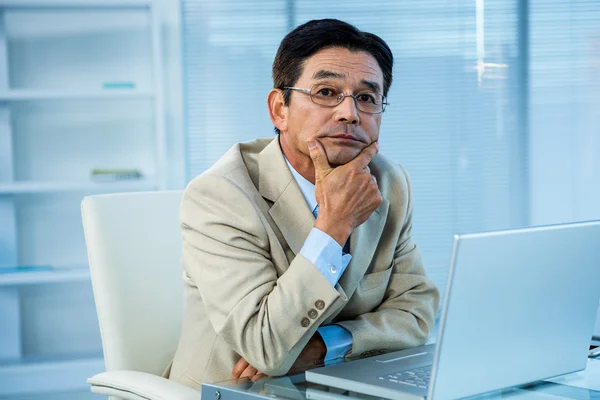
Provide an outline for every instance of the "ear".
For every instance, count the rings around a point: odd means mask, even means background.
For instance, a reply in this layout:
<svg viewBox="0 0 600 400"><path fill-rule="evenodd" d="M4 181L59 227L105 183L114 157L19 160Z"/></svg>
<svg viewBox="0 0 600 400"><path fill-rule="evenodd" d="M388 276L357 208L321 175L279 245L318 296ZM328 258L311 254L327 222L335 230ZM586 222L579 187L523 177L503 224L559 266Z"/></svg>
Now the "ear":
<svg viewBox="0 0 600 400"><path fill-rule="evenodd" d="M287 131L287 127L288 107L284 103L283 92L279 89L272 89L269 93L267 100L269 111L270 118L273 124L282 132Z"/></svg>

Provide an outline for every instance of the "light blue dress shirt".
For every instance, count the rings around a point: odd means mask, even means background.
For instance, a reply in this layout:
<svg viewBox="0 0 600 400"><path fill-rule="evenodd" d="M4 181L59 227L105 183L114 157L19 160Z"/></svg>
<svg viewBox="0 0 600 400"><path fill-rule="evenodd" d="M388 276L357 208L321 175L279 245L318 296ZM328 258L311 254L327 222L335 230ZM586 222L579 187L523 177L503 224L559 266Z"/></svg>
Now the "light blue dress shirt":
<svg viewBox="0 0 600 400"><path fill-rule="evenodd" d="M330 236L317 228L312 228L300 252L306 258L318 269L334 288L352 258L351 254L343 254L341 245ZM338 325L329 325L321 327L317 330L323 339L327 349L325 360L326 365L334 360L345 356L352 349L352 335L344 328ZM296 171L286 158L286 162L310 209L316 217L318 207L315 192L315 186Z"/></svg>

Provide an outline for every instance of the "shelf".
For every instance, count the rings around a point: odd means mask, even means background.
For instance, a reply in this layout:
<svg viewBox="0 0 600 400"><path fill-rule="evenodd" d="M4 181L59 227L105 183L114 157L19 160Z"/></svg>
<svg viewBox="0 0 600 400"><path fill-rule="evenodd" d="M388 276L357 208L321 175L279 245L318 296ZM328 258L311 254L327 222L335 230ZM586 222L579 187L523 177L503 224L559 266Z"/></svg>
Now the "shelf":
<svg viewBox="0 0 600 400"><path fill-rule="evenodd" d="M110 182L91 182L93 181L81 182L41 181L27 181L7 183L0 183L0 195L5 194L49 193L64 192L118 192L148 190L155 190L158 186L154 180L150 179L141 179L137 180Z"/></svg>
<svg viewBox="0 0 600 400"><path fill-rule="evenodd" d="M103 8L115 8L117 9L126 8L149 7L153 5L153 0L95 0L82 2L81 0L55 0L51 1L41 0L2 0L0 3L0 8L26 9L37 8L35 9L60 8L86 9Z"/></svg>
<svg viewBox="0 0 600 400"><path fill-rule="evenodd" d="M48 271L30 272L0 273L0 287L5 286L27 285L51 283L73 282L82 281L88 281L90 277L89 267L87 266L69 267L57 267ZM0 266L0 272L2 269Z"/></svg>
<svg viewBox="0 0 600 400"><path fill-rule="evenodd" d="M104 360L100 354L95 354L82 357L26 357L16 360L4 361L0 360L0 396L6 396L47 391L65 391L89 388L86 379L105 370Z"/></svg>
<svg viewBox="0 0 600 400"><path fill-rule="evenodd" d="M154 96L154 91L130 89L112 89L89 91L31 90L25 89L23 90L11 90L6 92L0 92L0 101L6 102L9 101L29 101L52 100L104 100L127 99L134 99L138 98L145 99L152 99Z"/></svg>

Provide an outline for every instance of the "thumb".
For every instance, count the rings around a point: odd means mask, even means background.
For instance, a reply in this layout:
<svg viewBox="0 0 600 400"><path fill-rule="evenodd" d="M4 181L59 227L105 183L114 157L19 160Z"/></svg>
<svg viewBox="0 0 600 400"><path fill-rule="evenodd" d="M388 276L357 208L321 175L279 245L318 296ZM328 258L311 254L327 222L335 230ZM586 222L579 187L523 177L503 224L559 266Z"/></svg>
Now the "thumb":
<svg viewBox="0 0 600 400"><path fill-rule="evenodd" d="M315 177L317 180L327 176L332 169L328 161L327 156L323 147L321 143L316 139L309 139L308 144L309 152L315 168Z"/></svg>

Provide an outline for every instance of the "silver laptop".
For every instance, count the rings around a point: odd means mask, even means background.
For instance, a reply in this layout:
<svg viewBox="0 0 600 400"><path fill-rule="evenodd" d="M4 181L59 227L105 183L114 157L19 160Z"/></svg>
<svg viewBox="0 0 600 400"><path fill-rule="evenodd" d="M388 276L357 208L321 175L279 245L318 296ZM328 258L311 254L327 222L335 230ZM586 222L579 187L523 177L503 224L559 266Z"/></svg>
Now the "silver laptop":
<svg viewBox="0 0 600 400"><path fill-rule="evenodd" d="M452 399L470 396L532 382L584 369L600 297L600 221L587 222L486 233L455 236L446 292L444 298L436 345L430 345L306 371L306 381L391 399Z"/></svg>

